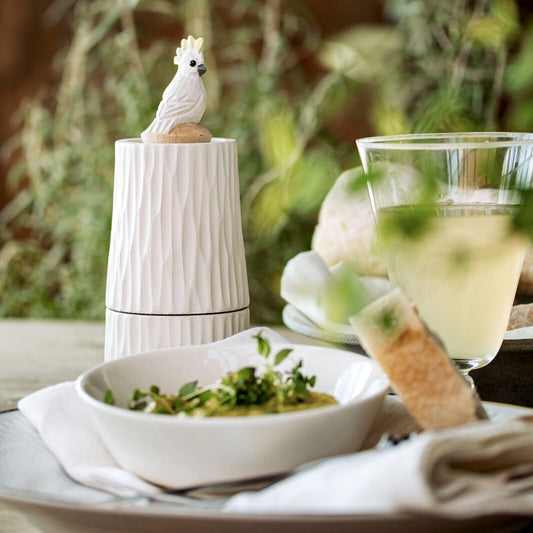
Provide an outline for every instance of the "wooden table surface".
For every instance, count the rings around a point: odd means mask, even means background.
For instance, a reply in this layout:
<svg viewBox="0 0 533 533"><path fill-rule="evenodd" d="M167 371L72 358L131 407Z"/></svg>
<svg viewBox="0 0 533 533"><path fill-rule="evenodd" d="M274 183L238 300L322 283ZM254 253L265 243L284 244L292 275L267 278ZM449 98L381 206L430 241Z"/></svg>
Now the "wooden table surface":
<svg viewBox="0 0 533 533"><path fill-rule="evenodd" d="M104 346L104 324L96 322L45 321L29 320L2 320L0 324L0 411L16 408L18 400L29 393L51 384L74 379L84 370L102 361ZM36 529L29 525L21 514L0 505L0 533L37 533Z"/></svg>
<svg viewBox="0 0 533 533"><path fill-rule="evenodd" d="M104 357L104 322L25 320L10 320L0 320L0 412L15 408L19 399L32 392L49 385L74 379L83 371L103 361ZM533 353L529 352L500 354L486 369L479 370L474 376L482 399L507 403L532 406L533 397L531 384L533 364ZM0 505L0 533L37 533L36 529L27 523L22 515ZM318 344L315 340L303 336L284 328L274 328L291 342L306 344Z"/></svg>

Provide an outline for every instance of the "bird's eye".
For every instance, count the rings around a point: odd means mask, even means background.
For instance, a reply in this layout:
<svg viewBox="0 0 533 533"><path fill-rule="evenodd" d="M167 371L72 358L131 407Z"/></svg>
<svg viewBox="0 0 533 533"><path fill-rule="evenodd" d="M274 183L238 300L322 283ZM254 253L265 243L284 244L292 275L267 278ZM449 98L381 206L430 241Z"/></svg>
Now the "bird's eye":
<svg viewBox="0 0 533 533"><path fill-rule="evenodd" d="M191 60L189 64L190 64L191 67L195 67L196 66L196 62L195 60Z"/></svg>

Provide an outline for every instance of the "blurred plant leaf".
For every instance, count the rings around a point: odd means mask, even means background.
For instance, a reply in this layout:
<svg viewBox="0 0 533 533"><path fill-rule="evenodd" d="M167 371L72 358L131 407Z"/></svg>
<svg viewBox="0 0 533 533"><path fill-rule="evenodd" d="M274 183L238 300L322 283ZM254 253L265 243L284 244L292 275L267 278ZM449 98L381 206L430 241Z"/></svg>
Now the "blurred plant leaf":
<svg viewBox="0 0 533 533"><path fill-rule="evenodd" d="M381 26L365 26L361 25L343 32L324 43L322 48L318 55L319 61L330 70L342 73L343 75L360 83L368 83L375 82L387 75L389 69L392 65L399 64L402 58L401 52L405 42L400 32L392 26L387 27Z"/></svg>
<svg viewBox="0 0 533 533"><path fill-rule="evenodd" d="M471 131L475 128L472 120L468 114L468 109L465 102L460 93L454 91L448 87L443 88L428 96L422 106L413 113L412 124L412 131L416 133L436 132Z"/></svg>
<svg viewBox="0 0 533 533"><path fill-rule="evenodd" d="M533 96L527 96L523 100L517 98L516 101L509 105L506 115L506 128L512 131L529 131L533 130Z"/></svg>
<svg viewBox="0 0 533 533"><path fill-rule="evenodd" d="M350 177L346 185L346 191L349 193L357 193L363 190L367 190L369 182L371 184L378 182L384 175L382 171L378 168L374 168L365 173L362 167L358 167L345 171L350 173Z"/></svg>
<svg viewBox="0 0 533 533"><path fill-rule="evenodd" d="M533 88L533 25L529 25L525 34L518 52L508 65L505 77L505 86L508 91L515 92L526 90Z"/></svg>
<svg viewBox="0 0 533 533"><path fill-rule="evenodd" d="M410 129L409 121L404 110L398 107L394 107L388 100L382 99L376 99L376 102L372 110L372 117L376 131L380 135L393 135L409 133Z"/></svg>
<svg viewBox="0 0 533 533"><path fill-rule="evenodd" d="M398 236L405 239L414 240L420 239L431 230L434 217L434 211L426 205L418 204L406 206L402 209L396 210L392 210L386 214L382 213L378 222L378 229L380 237L385 244L390 241L395 242Z"/></svg>
<svg viewBox="0 0 533 533"><path fill-rule="evenodd" d="M336 267L336 271L326 293L324 305L326 318L334 323L348 323L349 317L355 315L364 307L370 303L371 299L363 283L351 266L345 263Z"/></svg>
<svg viewBox="0 0 533 533"><path fill-rule="evenodd" d="M286 193L285 195L284 187L280 185L280 182L275 180L263 187L260 193L256 198L251 208L251 212L249 216L249 228L254 238L272 240L278 232L282 229L286 222L288 215Z"/></svg>
<svg viewBox="0 0 533 533"><path fill-rule="evenodd" d="M475 14L466 26L466 36L474 43L482 46L495 47L493 48L502 47L516 36L520 28L518 10L517 6L514 0L493 0L492 5L492 13L479 16Z"/></svg>
<svg viewBox="0 0 533 533"><path fill-rule="evenodd" d="M529 239L533 241L533 189L526 190L521 190L521 204L518 211L513 220L514 228L526 234Z"/></svg>
<svg viewBox="0 0 533 533"><path fill-rule="evenodd" d="M288 108L274 109L262 119L261 135L262 139L263 153L266 162L269 167L274 167L286 165L294 156L299 150L295 132L295 123L293 114Z"/></svg>
<svg viewBox="0 0 533 533"><path fill-rule="evenodd" d="M288 180L288 203L294 211L304 215L314 213L318 210L323 200L338 176L340 171L336 160L334 154L322 149L307 150L295 164L291 170L290 176Z"/></svg>

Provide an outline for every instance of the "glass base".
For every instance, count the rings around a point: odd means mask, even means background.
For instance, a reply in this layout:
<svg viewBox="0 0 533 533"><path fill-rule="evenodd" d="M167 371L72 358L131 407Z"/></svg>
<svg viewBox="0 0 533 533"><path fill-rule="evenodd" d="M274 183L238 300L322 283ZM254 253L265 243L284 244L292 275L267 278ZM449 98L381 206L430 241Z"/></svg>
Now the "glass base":
<svg viewBox="0 0 533 533"><path fill-rule="evenodd" d="M462 375L472 388L475 389L475 384L473 378L469 375L470 371L481 368L485 366L491 362L494 358L496 354L475 359L453 359L457 368Z"/></svg>
<svg viewBox="0 0 533 533"><path fill-rule="evenodd" d="M467 373L462 373L462 375L464 379L469 385L472 389L476 389L476 387L473 378Z"/></svg>
<svg viewBox="0 0 533 533"><path fill-rule="evenodd" d="M452 358L455 364L458 369L463 375L467 375L470 371L481 368L485 366L491 362L494 358L495 354L493 355L489 355L479 358L470 358L466 359L458 358Z"/></svg>

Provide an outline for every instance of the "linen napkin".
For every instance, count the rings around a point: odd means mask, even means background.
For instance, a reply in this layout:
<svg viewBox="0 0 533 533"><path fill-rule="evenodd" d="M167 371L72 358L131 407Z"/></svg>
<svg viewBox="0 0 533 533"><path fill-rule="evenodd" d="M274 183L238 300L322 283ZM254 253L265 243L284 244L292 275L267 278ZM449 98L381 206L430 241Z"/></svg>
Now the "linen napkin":
<svg viewBox="0 0 533 533"><path fill-rule="evenodd" d="M105 446L92 422L90 416L75 390L74 382L64 382L35 392L19 401L18 408L35 428L46 446L59 461L69 476L78 482L89 487L102 490L123 498L132 498L140 494L150 496L157 494L160 489L142 480L134 474L119 467Z"/></svg>
<svg viewBox="0 0 533 533"><path fill-rule="evenodd" d="M141 495L153 498L161 499L162 489L143 480L119 466L111 455L98 433L83 403L76 393L74 382L65 382L42 389L27 396L19 401L18 408L35 428L46 446L59 461L69 476L79 483L97 489L125 498L133 498ZM253 328L212 344L219 345L250 342L251 337L261 330L263 337L273 343L289 343L284 338L269 328Z"/></svg>
<svg viewBox="0 0 533 533"><path fill-rule="evenodd" d="M339 263L331 268L328 267L318 253L314 251L307 251L299 254L288 261L281 278L281 297L311 320L322 329L344 335L354 333L354 328L349 322L348 317L356 313L371 302L391 289L390 283L386 278L358 276L351 266L344 262Z"/></svg>
<svg viewBox="0 0 533 533"><path fill-rule="evenodd" d="M223 509L228 512L246 513L307 514L387 514L401 512L420 512L459 518L466 518L489 514L507 513L533 516L533 420L517 419L497 422L485 421L443 430L424 432L396 446L390 446L323 460L260 492L239 494L228 501Z"/></svg>

